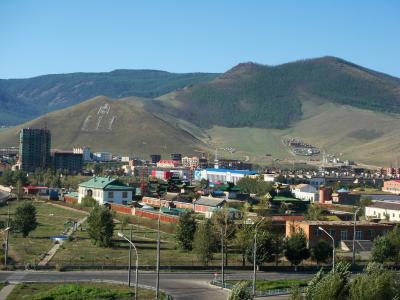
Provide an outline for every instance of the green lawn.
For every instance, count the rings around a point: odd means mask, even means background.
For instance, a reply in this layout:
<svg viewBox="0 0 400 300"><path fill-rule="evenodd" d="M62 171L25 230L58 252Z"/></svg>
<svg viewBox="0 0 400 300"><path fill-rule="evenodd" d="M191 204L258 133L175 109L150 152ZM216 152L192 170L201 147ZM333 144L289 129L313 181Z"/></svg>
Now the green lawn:
<svg viewBox="0 0 400 300"><path fill-rule="evenodd" d="M93 264L100 265L123 265L127 264L128 258L128 244L122 239L117 236L117 232L120 231L120 225L117 225L114 231L114 246L109 248L95 246L89 238L84 224L84 231L76 231L74 240L65 242L62 247L57 253L51 262L53 264L58 264L63 265L68 264L89 265ZM133 241L137 247L139 256L139 265L150 265L154 266L156 262L156 233L154 230L142 227L132 226L133 230ZM196 256L193 252L187 252L177 249L176 242L173 235L163 233L161 236L162 240L161 247L161 265L200 265ZM229 254L229 264L240 264L240 259L237 254ZM220 262L219 257L219 252L214 256L214 261L210 264L218 266ZM125 228L124 232L129 238L129 230Z"/></svg>
<svg viewBox="0 0 400 300"><path fill-rule="evenodd" d="M264 280L257 280L256 283L256 287L257 291L265 291L273 289L291 288L295 286L303 286L307 285L307 281L305 280L298 280L294 279L288 280L284 279L282 280L268 280L270 281ZM228 283L235 284L239 281L228 281ZM251 283L253 282L249 281L251 285Z"/></svg>
<svg viewBox="0 0 400 300"><path fill-rule="evenodd" d="M27 238L23 238L21 234L17 233L10 233L9 240L10 249L9 251L9 255L13 261L24 264L30 263L33 264L39 261L42 254L47 252L52 246L54 242L48 238L51 236L61 235L65 229L64 223L70 219L77 220L85 216L83 213L56 207L50 204L41 202L33 202L37 210L37 220L39 224L37 228L32 232L31 232ZM6 223L8 206L0 207L0 220ZM14 201L9 203L10 209L10 214L12 219L16 207L20 204L16 201Z"/></svg>
<svg viewBox="0 0 400 300"><path fill-rule="evenodd" d="M57 300L71 299L78 300L117 299L121 300L128 299L133 299L134 295L134 289L123 285L103 283L82 283L66 284L44 283L31 283L27 284L18 284L7 298L7 300L18 300L23 299L46 300L50 299ZM153 290L139 289L138 294L138 298L145 300L154 299L155 295Z"/></svg>

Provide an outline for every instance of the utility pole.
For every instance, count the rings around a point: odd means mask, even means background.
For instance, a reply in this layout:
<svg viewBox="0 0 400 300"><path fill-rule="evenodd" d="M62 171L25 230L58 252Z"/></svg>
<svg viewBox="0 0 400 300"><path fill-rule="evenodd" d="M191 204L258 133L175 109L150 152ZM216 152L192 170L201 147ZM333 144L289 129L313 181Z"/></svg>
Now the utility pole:
<svg viewBox="0 0 400 300"><path fill-rule="evenodd" d="M130 242L129 245L129 251L128 268L128 287L132 286L131 285L131 262L132 246ZM132 242L132 226L130 229L130 239Z"/></svg>
<svg viewBox="0 0 400 300"><path fill-rule="evenodd" d="M225 287L225 283L224 281L225 277L224 270L224 232L223 234L224 229L225 228L221 227L221 281L223 289Z"/></svg>
<svg viewBox="0 0 400 300"><path fill-rule="evenodd" d="M356 227L357 213L359 212L360 208L358 208L354 213L354 221L353 234L352 257L352 265L354 268L355 264L355 247L356 231Z"/></svg>

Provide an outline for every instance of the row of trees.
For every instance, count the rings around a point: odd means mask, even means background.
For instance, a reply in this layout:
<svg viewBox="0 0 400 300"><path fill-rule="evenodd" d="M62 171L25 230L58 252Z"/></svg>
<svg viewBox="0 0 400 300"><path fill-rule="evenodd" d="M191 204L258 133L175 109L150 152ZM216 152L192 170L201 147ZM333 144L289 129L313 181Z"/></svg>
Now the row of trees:
<svg viewBox="0 0 400 300"><path fill-rule="evenodd" d="M198 257L199 261L206 265L213 259L213 253L220 251L222 243L224 244L225 260L227 264L227 258L228 248L233 249L236 253L240 253L242 257L242 265L244 266L246 262L253 263L254 238L255 234L255 226L245 223L246 218L243 219L241 224L235 224L229 217L229 212L224 209L213 214L213 217L201 223L197 223L193 211L187 211L180 217L176 235L178 246L185 251L194 251ZM274 262L278 263L280 257L283 255L295 266L299 265L302 261L310 257L317 261L317 263L324 262L331 257L332 251L332 247L327 241L323 240L319 241L315 246L310 249L307 246L306 238L303 232L298 232L285 239L280 235L273 232L272 226L270 220L261 220L257 225L258 230L257 235L256 264L261 265L266 262Z"/></svg>

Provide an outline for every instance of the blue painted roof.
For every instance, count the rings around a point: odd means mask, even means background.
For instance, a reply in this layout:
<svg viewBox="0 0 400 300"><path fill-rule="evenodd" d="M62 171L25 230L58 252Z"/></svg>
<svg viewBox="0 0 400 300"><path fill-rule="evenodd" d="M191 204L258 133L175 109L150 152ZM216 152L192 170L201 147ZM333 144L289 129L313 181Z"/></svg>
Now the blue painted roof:
<svg viewBox="0 0 400 300"><path fill-rule="evenodd" d="M345 193L349 192L347 189L343 188L340 189L336 191L339 193Z"/></svg>
<svg viewBox="0 0 400 300"><path fill-rule="evenodd" d="M238 174L250 175L254 175L258 173L257 172L248 170L239 170L223 169L219 169L209 168L205 171L217 172L225 173L226 172Z"/></svg>

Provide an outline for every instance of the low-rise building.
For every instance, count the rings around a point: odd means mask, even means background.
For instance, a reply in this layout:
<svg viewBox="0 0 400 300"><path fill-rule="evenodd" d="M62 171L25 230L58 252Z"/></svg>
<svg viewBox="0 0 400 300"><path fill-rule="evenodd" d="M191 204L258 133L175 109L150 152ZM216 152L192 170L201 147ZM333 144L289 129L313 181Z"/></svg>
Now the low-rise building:
<svg viewBox="0 0 400 300"><path fill-rule="evenodd" d="M387 220L393 222L400 222L400 202L390 201L373 201L369 206L365 207L365 216L368 218L372 219L376 219Z"/></svg>
<svg viewBox="0 0 400 300"><path fill-rule="evenodd" d="M85 196L89 196L93 198L101 205L107 203L126 204L132 200L134 188L126 185L117 180L110 177L94 177L88 181L79 184L78 194L79 193L78 203L80 203Z"/></svg>
<svg viewBox="0 0 400 300"><path fill-rule="evenodd" d="M327 231L334 239L336 244L338 245L340 241L353 240L354 223L350 221L286 221L286 235L287 237L291 236L294 232L303 231L309 244L311 246L316 244L319 240L323 239L330 242L331 240L329 236L318 228L320 227ZM355 240L366 240L373 241L377 236L385 234L387 231L392 229L391 225L375 223L371 222L356 222L356 229Z"/></svg>
<svg viewBox="0 0 400 300"><path fill-rule="evenodd" d="M188 168L195 169L199 167L199 158L195 156L193 157L188 157L186 156L182 158L182 166Z"/></svg>
<svg viewBox="0 0 400 300"><path fill-rule="evenodd" d="M94 153L93 154L93 159L96 161L103 162L107 162L112 161L112 153L106 152L96 152Z"/></svg>
<svg viewBox="0 0 400 300"><path fill-rule="evenodd" d="M257 172L246 170L240 170L220 169L206 169L202 170L196 170L195 173L195 179L198 180L205 179L213 183L225 183L230 182L235 184L241 179L247 176L253 175L257 174Z"/></svg>
<svg viewBox="0 0 400 300"><path fill-rule="evenodd" d="M316 188L313 186L309 184L299 184L292 188L292 192L294 196L298 199L310 201L311 203L318 202L319 200L319 194Z"/></svg>
<svg viewBox="0 0 400 300"><path fill-rule="evenodd" d="M382 191L395 194L399 194L400 196L400 180L388 180L390 181L385 181L382 188Z"/></svg>
<svg viewBox="0 0 400 300"><path fill-rule="evenodd" d="M179 166L180 165L180 161L174 160L159 160L161 161L157 162L157 168L174 168Z"/></svg>
<svg viewBox="0 0 400 300"><path fill-rule="evenodd" d="M78 154L82 154L83 158L83 161L91 161L91 153L90 148L86 147L74 147L73 149L73 153Z"/></svg>

